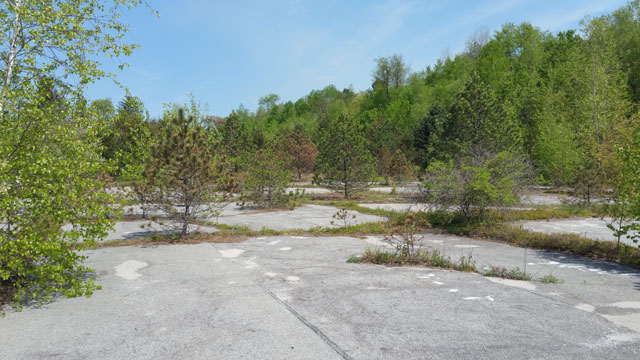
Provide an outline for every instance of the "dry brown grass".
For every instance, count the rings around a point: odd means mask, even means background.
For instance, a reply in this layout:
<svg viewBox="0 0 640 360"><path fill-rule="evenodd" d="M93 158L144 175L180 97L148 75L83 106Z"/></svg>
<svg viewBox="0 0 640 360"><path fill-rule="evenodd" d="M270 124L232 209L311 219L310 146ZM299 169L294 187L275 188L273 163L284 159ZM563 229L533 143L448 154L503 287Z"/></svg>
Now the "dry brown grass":
<svg viewBox="0 0 640 360"><path fill-rule="evenodd" d="M143 237L126 240L119 240L102 243L97 243L97 248L101 248L125 246L132 246L141 245L150 246L174 244L188 244L211 243L232 243L241 242L247 239L249 237L244 235L224 234L195 233L184 236L173 235L155 234L147 237Z"/></svg>

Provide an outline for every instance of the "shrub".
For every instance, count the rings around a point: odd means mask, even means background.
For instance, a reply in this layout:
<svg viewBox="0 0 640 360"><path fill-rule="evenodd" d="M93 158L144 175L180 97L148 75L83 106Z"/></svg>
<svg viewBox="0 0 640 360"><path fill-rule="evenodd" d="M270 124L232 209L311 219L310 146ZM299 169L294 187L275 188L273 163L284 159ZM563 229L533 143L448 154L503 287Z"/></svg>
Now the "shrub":
<svg viewBox="0 0 640 360"><path fill-rule="evenodd" d="M422 200L434 204L438 209L443 211L454 210L463 215L467 223L483 220L486 208L494 206L506 206L519 202L524 181L529 172L529 166L523 159L507 152L501 152L496 155L481 151L476 151L475 155L464 157L455 162L443 162L437 161L428 166L426 178L422 185Z"/></svg>

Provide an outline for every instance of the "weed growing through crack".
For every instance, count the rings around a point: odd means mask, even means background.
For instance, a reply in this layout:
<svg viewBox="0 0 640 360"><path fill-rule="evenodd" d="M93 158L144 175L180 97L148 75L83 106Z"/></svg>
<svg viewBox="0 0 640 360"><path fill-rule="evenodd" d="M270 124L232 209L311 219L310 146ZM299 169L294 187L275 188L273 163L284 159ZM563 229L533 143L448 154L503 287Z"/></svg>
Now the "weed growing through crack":
<svg viewBox="0 0 640 360"><path fill-rule="evenodd" d="M396 251L401 254L401 255L410 259L416 258L421 251L421 247L420 243L423 237L419 232L419 228L417 220L413 214L408 214L401 225L393 226L383 240L395 247Z"/></svg>
<svg viewBox="0 0 640 360"><path fill-rule="evenodd" d="M483 275L489 277L496 277L515 280L524 280L528 281L531 280L531 276L522 271L517 267L509 269L499 266L494 266L484 272Z"/></svg>
<svg viewBox="0 0 640 360"><path fill-rule="evenodd" d="M540 282L550 284L554 284L563 283L564 281L550 274L539 279Z"/></svg>
<svg viewBox="0 0 640 360"><path fill-rule="evenodd" d="M347 228L350 224L349 221L355 219L357 215L353 214L349 214L349 212L345 209L347 208L341 208L332 216L335 220L331 220L331 225L336 225L336 221L337 222L341 223L343 228Z"/></svg>

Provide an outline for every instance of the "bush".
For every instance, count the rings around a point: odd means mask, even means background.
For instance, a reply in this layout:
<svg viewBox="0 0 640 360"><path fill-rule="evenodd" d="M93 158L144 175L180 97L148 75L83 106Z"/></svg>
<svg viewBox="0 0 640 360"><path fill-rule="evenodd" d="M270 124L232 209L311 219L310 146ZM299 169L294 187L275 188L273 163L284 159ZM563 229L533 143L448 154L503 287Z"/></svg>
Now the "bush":
<svg viewBox="0 0 640 360"><path fill-rule="evenodd" d="M426 178L422 187L422 200L434 204L438 210L448 211L453 210L463 215L467 223L471 223L483 220L487 208L507 206L519 202L525 178L529 173L529 166L523 159L507 152L501 152L496 155L481 151L477 151L473 156L462 157L458 162L443 162L437 161L428 166Z"/></svg>

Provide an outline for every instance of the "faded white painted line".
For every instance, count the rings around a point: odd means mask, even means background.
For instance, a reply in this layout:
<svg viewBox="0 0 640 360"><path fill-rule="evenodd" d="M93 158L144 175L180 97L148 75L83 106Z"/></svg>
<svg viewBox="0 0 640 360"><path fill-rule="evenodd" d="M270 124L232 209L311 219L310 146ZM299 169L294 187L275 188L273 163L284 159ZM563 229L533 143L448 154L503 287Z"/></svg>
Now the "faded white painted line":
<svg viewBox="0 0 640 360"><path fill-rule="evenodd" d="M506 279L490 277L485 278L492 282L508 286L520 288L532 291L535 291L537 287L532 283L526 281Z"/></svg>
<svg viewBox="0 0 640 360"><path fill-rule="evenodd" d="M273 277L277 276L277 274L273 272L267 272L263 274L264 276L269 277Z"/></svg>
<svg viewBox="0 0 640 360"><path fill-rule="evenodd" d="M595 307L593 305L587 304L580 304L575 306L575 308L576 308L583 311L592 313L593 312L595 311Z"/></svg>
<svg viewBox="0 0 640 360"><path fill-rule="evenodd" d="M278 250L283 251L288 251L293 249L290 247L281 247L283 248L279 248Z"/></svg>
<svg viewBox="0 0 640 360"><path fill-rule="evenodd" d="M608 304L605 306L614 307L615 307L623 309L635 309L640 310L640 302L631 301L627 301L625 302L620 302Z"/></svg>
<svg viewBox="0 0 640 360"><path fill-rule="evenodd" d="M295 276L287 276L285 279L286 281L291 282L296 282L300 280L300 278Z"/></svg>
<svg viewBox="0 0 640 360"><path fill-rule="evenodd" d="M481 300L485 299L485 297L465 297L464 300Z"/></svg>
<svg viewBox="0 0 640 360"><path fill-rule="evenodd" d="M458 289L449 289L449 292L452 293L458 292Z"/></svg>
<svg viewBox="0 0 640 360"><path fill-rule="evenodd" d="M115 267L116 275L127 280L134 280L142 276L141 274L137 273L137 271L149 265L145 262L134 260L129 260Z"/></svg>
<svg viewBox="0 0 640 360"><path fill-rule="evenodd" d="M486 296L485 298L490 301L493 302L495 301L493 297L494 296Z"/></svg>
<svg viewBox="0 0 640 360"><path fill-rule="evenodd" d="M245 250L237 249L229 249L225 250L219 250L220 253L222 257L229 258L235 258L241 255L244 251Z"/></svg>
<svg viewBox="0 0 640 360"><path fill-rule="evenodd" d="M307 239L307 237L301 236L294 236L291 238L298 239Z"/></svg>
<svg viewBox="0 0 640 360"><path fill-rule="evenodd" d="M438 281L433 281L434 284L439 285L443 285L443 283Z"/></svg>
<svg viewBox="0 0 640 360"><path fill-rule="evenodd" d="M273 241L272 241L268 244L270 245L274 245L279 243L280 242L282 241L280 240L275 240Z"/></svg>
<svg viewBox="0 0 640 360"><path fill-rule="evenodd" d="M459 248L479 248L483 246L475 245L454 245L454 247Z"/></svg>
<svg viewBox="0 0 640 360"><path fill-rule="evenodd" d="M387 288L379 287L369 286L365 289L370 290L387 290Z"/></svg>

